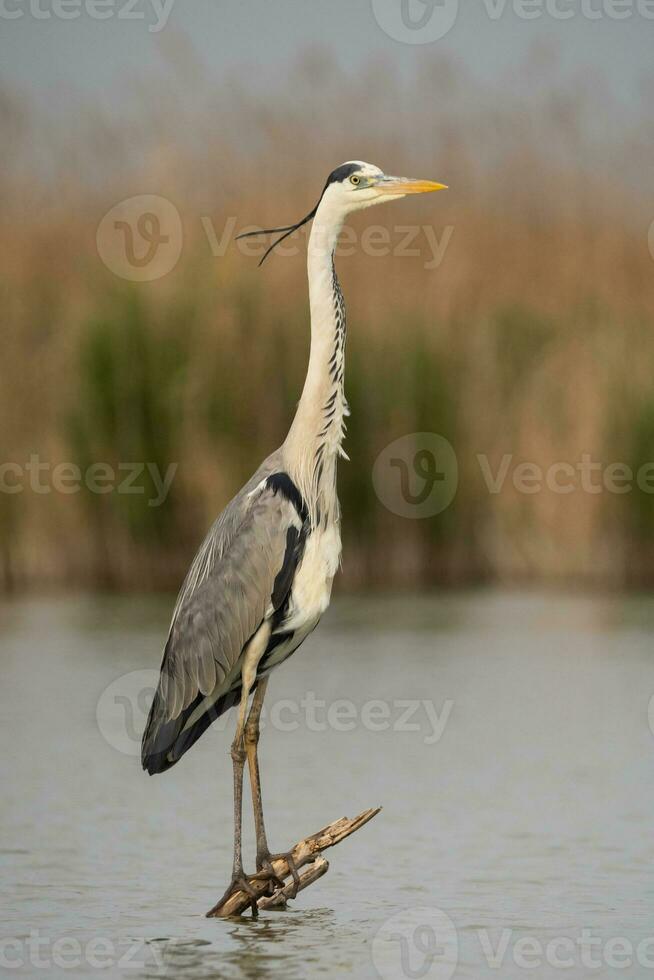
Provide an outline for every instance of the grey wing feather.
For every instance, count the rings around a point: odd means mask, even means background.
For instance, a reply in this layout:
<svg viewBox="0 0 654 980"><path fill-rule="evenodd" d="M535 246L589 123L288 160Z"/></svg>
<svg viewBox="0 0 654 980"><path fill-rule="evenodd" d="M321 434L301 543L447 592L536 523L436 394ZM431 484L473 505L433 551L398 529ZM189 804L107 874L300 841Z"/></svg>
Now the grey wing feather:
<svg viewBox="0 0 654 980"><path fill-rule="evenodd" d="M243 648L267 615L271 614L271 598L276 577L283 566L288 529L298 526L298 516L292 504L281 495L265 487L265 479L280 466L274 455L269 458L217 519L195 558L180 592L174 612L155 699L159 707L160 723L174 719L201 694L207 695L223 687L227 688L240 669L240 660Z"/></svg>

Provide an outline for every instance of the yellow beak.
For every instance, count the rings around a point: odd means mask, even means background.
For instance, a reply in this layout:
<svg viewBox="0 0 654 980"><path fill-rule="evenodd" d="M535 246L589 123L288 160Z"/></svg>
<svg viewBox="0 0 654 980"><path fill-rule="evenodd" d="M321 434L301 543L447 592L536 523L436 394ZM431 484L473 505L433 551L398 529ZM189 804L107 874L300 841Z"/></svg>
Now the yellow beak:
<svg viewBox="0 0 654 980"><path fill-rule="evenodd" d="M395 196L435 192L443 189L447 189L447 185L427 180L414 179L388 176L383 176L375 186L376 190L381 193Z"/></svg>

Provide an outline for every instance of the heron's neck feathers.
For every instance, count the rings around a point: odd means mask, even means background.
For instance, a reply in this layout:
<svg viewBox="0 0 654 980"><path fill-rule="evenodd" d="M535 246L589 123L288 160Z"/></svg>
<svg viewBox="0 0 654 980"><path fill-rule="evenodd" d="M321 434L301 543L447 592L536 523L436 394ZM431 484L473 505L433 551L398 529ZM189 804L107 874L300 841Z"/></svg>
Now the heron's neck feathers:
<svg viewBox="0 0 654 980"><path fill-rule="evenodd" d="M311 345L308 369L302 394L293 423L283 447L286 464L307 505L313 525L338 518L338 503L336 493L336 462L339 454L345 456L341 446L345 433L345 417L349 414L344 392L344 362L346 335L346 321L344 301L335 271L333 255L343 220L323 201L316 214L308 246L308 271L311 323Z"/></svg>

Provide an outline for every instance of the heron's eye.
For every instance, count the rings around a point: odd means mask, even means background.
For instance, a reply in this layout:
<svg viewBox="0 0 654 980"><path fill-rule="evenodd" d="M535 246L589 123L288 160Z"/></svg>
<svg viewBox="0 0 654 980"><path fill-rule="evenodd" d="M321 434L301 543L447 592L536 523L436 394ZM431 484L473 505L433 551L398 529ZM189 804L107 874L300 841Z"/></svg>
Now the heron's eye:
<svg viewBox="0 0 654 980"><path fill-rule="evenodd" d="M355 185L355 186L360 184L361 178L357 175L355 174L350 177L350 180L351 184Z"/></svg>

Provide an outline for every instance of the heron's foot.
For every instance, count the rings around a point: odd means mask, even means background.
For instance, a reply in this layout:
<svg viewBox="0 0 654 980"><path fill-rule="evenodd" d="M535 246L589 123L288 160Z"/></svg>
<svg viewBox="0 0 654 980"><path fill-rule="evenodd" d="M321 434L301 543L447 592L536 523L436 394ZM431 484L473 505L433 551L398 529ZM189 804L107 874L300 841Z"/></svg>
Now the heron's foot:
<svg viewBox="0 0 654 980"><path fill-rule="evenodd" d="M238 892L243 892L248 895L253 918L258 918L257 898L260 897L253 887L249 878L242 871L233 874L230 884L221 898L207 915L212 916L220 916L224 907L232 896Z"/></svg>
<svg viewBox="0 0 654 980"><path fill-rule="evenodd" d="M276 886L279 891L285 887L285 883L275 872L273 866L273 862L277 860L284 860L288 866L293 882L292 889L287 898L292 899L296 897L298 891L300 880L298 870L294 860L292 851L283 852L272 854L267 851L257 855L257 877L267 876L270 880L272 884Z"/></svg>
<svg viewBox="0 0 654 980"><path fill-rule="evenodd" d="M267 894L272 895L276 888L281 890L285 885L285 881L276 874L273 867L270 859L266 857L257 861L257 879L268 882L269 886Z"/></svg>

